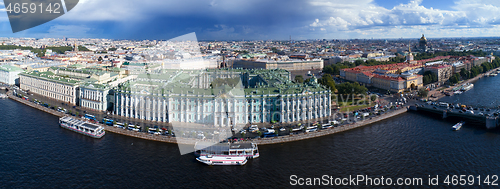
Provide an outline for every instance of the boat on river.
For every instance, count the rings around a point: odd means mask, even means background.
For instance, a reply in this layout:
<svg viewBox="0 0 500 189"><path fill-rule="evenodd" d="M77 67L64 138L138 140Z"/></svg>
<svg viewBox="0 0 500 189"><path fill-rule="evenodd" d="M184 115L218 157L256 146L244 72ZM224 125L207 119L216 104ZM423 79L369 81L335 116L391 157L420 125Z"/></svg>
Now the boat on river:
<svg viewBox="0 0 500 189"><path fill-rule="evenodd" d="M208 142L197 142L195 145L195 155L200 157L209 155L221 157L244 157L250 159L256 158L260 156L258 148L256 143L243 142L239 143L216 143L216 144Z"/></svg>
<svg viewBox="0 0 500 189"><path fill-rule="evenodd" d="M240 143L221 143L199 142L195 144L195 156L200 156L195 159L202 163L209 165L243 165L247 163L247 159L251 159L259 157L259 153L258 149L257 144L244 142Z"/></svg>
<svg viewBox="0 0 500 189"><path fill-rule="evenodd" d="M456 131L459 130L460 130L464 123L463 121L460 122L452 126L452 130Z"/></svg>
<svg viewBox="0 0 500 189"><path fill-rule="evenodd" d="M469 90L473 88L474 86L474 84L470 83L465 84L463 85L461 90L464 91L464 92Z"/></svg>
<svg viewBox="0 0 500 189"><path fill-rule="evenodd" d="M206 156L201 156L195 159L198 161L205 164L210 165L244 165L248 162L247 158L243 157L225 157L208 155Z"/></svg>
<svg viewBox="0 0 500 189"><path fill-rule="evenodd" d="M59 118L59 122L60 126L64 128L81 134L95 138L102 138L105 134L104 128L101 126L91 123L87 122L67 116Z"/></svg>

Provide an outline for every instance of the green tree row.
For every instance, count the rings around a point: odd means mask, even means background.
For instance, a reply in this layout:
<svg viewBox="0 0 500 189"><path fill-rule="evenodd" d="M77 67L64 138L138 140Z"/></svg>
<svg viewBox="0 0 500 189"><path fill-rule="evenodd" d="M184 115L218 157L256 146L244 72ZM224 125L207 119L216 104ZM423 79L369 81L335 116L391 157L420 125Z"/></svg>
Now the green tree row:
<svg viewBox="0 0 500 189"><path fill-rule="evenodd" d="M333 92L335 92L336 89L335 82L330 74L323 74L323 75L319 80L318 78L318 83L319 83L324 86L328 89L332 91Z"/></svg>
<svg viewBox="0 0 500 189"><path fill-rule="evenodd" d="M486 56L487 54L486 52L479 50L481 51L462 51L464 52L456 51L448 51L429 53L430 52L419 53L414 56L415 61L416 60L420 60L434 58L438 56L466 56L470 55L477 56Z"/></svg>
<svg viewBox="0 0 500 189"><path fill-rule="evenodd" d="M349 82L345 82L337 85L336 86L338 93L339 94L343 95L352 94L363 94L367 92L368 90L366 87L361 85L357 82L352 82L354 83Z"/></svg>
<svg viewBox="0 0 500 189"><path fill-rule="evenodd" d="M438 80L437 75L432 73L431 71L426 71L423 76L423 84L425 85L439 81Z"/></svg>
<svg viewBox="0 0 500 189"><path fill-rule="evenodd" d="M391 61L377 61L373 59L370 59L366 61L361 60L357 60L353 62L346 61L339 63L326 66L323 68L322 72L334 75L338 75L340 74L340 70L346 68L353 68L360 65L368 66L383 65L399 63L406 61L404 57L394 57L389 60Z"/></svg>
<svg viewBox="0 0 500 189"><path fill-rule="evenodd" d="M485 73L493 69L500 67L500 60L496 56L494 60L490 63L491 62L486 62L482 64L479 66L474 66L469 70L464 69L466 68L462 68L459 73L455 73L449 80L450 84L454 84L458 83L461 79L470 79L475 77L483 73Z"/></svg>
<svg viewBox="0 0 500 189"><path fill-rule="evenodd" d="M363 94L367 92L368 90L366 87L361 85L357 82L353 82L353 83L349 82L345 82L341 84L336 85L335 82L330 74L329 74L324 73L322 77L318 79L318 83L329 89L333 92L338 91L338 94L344 95L351 94ZM298 83L307 83L311 80L309 78L305 80L304 79L302 75L299 75L295 76L295 82Z"/></svg>

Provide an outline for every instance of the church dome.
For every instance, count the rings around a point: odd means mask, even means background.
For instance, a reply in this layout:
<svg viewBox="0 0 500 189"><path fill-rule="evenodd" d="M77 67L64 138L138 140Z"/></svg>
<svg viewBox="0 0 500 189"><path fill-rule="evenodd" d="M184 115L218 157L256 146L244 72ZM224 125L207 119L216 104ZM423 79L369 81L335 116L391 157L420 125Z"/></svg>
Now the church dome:
<svg viewBox="0 0 500 189"><path fill-rule="evenodd" d="M423 33L422 36L420 39L422 41L427 41L427 40L424 35Z"/></svg>

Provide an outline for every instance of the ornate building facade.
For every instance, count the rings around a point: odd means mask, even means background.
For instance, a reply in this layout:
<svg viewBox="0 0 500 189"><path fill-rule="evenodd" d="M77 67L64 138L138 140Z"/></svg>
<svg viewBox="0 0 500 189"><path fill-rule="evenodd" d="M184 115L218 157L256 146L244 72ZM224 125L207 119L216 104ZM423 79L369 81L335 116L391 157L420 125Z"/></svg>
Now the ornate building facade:
<svg viewBox="0 0 500 189"><path fill-rule="evenodd" d="M114 114L127 117L162 122L172 122L205 124L224 127L250 123L279 122L289 122L309 120L330 116L331 91L325 89L314 81L308 84L296 84L290 80L290 72L283 70L254 70L228 69L223 70L186 71L180 70L165 70L161 73L140 75L136 80L126 82L120 85L115 91L115 109Z"/></svg>

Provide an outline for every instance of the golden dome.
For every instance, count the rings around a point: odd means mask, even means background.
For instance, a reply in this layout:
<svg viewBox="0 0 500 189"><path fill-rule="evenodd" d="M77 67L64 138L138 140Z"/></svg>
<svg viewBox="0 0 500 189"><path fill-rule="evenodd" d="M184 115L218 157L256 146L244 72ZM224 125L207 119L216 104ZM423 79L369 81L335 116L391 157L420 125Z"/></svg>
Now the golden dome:
<svg viewBox="0 0 500 189"><path fill-rule="evenodd" d="M426 41L427 40L424 35L423 33L422 36L420 39L422 41Z"/></svg>

